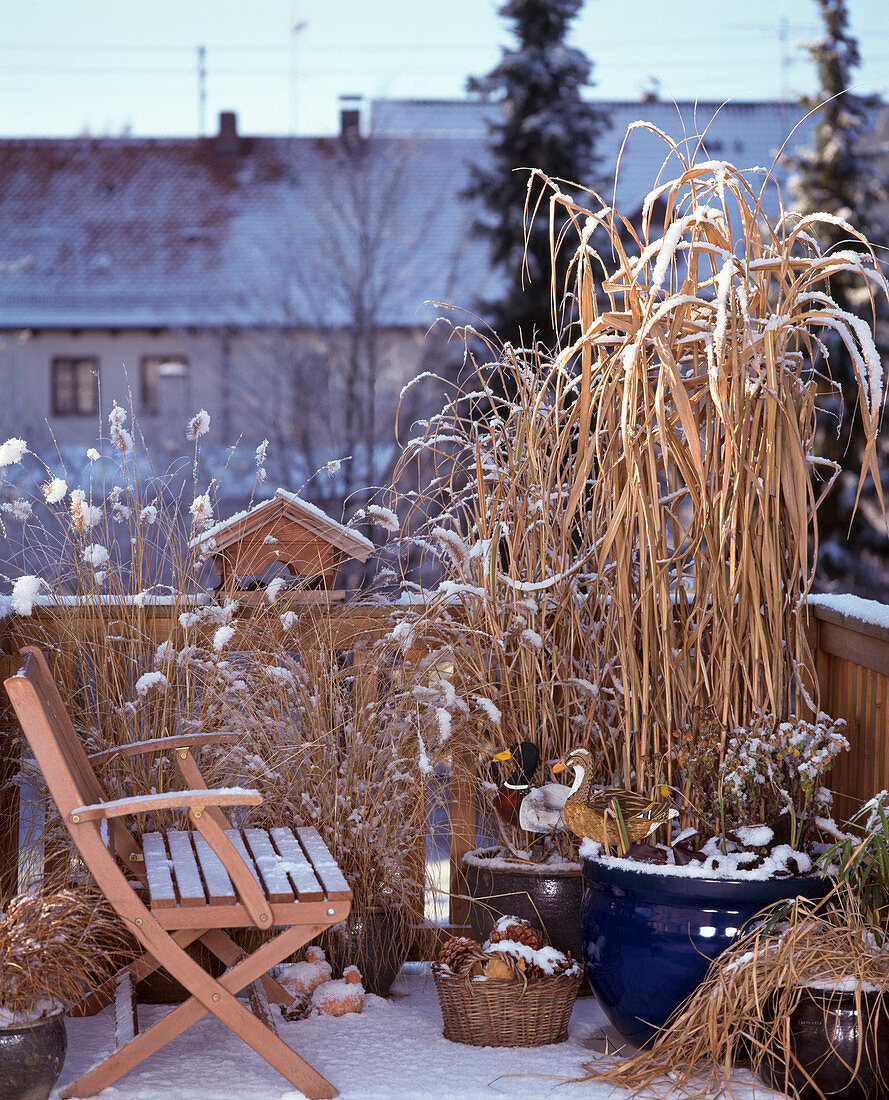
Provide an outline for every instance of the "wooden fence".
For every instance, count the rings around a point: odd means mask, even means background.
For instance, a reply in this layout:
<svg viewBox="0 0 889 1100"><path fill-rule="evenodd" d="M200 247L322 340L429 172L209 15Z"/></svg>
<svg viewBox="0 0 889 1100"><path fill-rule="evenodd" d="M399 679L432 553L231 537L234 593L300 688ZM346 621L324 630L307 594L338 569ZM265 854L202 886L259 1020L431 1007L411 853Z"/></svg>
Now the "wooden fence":
<svg viewBox="0 0 889 1100"><path fill-rule="evenodd" d="M845 718L852 751L841 754L831 776L830 784L835 794L834 812L837 820L846 819L862 802L880 791L889 789L889 730L886 725L889 714L889 627L869 622L858 616L815 604L813 608L812 640L821 695L820 708L832 716Z"/></svg>
<svg viewBox="0 0 889 1100"><path fill-rule="evenodd" d="M889 627L873 624L855 615L820 606L812 606L811 639L821 691L821 709L847 720L851 752L842 756L833 773L831 784L837 796L835 811L838 820L847 818L860 802L889 787ZM58 644L64 647L78 634L98 645L107 609L99 617L73 609L65 622L36 610L32 619L9 618L0 625L0 672L4 677L13 674L18 664L16 648L33 640L45 644L55 621L58 625ZM302 644L310 644L314 638L343 649L353 649L359 641L385 632L389 619L384 609L342 606L301 608ZM10 749L10 734L15 730L14 720L3 692L0 712L0 898L15 890L18 850L17 791L7 785L15 766ZM451 788L451 882L454 893L463 893L460 869L462 855L475 845L475 794L473 785L465 780ZM177 625L164 607L146 609L145 636L157 644L175 634ZM465 904L454 897L450 914L453 925L465 921ZM242 629L250 631L249 612L246 608ZM373 690L372 684L364 684L362 690Z"/></svg>

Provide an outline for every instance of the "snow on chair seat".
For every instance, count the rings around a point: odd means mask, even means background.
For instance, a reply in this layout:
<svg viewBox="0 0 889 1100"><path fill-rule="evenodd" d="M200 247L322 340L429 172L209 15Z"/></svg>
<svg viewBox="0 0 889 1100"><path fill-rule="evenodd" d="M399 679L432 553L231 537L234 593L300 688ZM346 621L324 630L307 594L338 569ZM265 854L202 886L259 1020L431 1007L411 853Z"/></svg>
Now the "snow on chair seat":
<svg viewBox="0 0 889 1100"><path fill-rule="evenodd" d="M229 829L224 832L271 904L282 905L343 899L350 895L349 886L315 828L292 829L279 827L268 832L257 828ZM174 926L162 911L204 905L240 905L237 893L223 863L200 834L170 829L167 833L145 833L142 840L151 909L159 912L166 927ZM181 926L185 927L192 918L183 915Z"/></svg>

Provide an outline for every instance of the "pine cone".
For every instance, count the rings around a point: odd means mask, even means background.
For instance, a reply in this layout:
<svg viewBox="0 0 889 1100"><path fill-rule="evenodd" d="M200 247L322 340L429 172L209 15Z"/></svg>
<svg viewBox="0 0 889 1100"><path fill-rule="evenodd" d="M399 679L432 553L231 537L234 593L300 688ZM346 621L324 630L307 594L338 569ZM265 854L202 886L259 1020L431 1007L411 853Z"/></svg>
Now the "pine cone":
<svg viewBox="0 0 889 1100"><path fill-rule="evenodd" d="M443 943L439 951L437 960L441 965L446 966L454 973L461 973L468 969L482 956L482 948L478 942L468 937L451 937Z"/></svg>
<svg viewBox="0 0 889 1100"><path fill-rule="evenodd" d="M499 919L490 934L485 947L506 941L516 942L524 945L536 951L544 945L543 937L529 922L519 917L506 915Z"/></svg>

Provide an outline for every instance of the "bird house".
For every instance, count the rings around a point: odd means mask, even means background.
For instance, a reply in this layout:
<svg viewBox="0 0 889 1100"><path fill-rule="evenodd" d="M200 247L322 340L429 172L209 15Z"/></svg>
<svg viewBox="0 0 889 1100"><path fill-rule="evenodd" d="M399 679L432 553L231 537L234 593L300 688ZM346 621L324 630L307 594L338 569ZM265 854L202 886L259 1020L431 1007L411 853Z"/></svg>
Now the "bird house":
<svg viewBox="0 0 889 1100"><path fill-rule="evenodd" d="M333 585L344 558L348 557L364 563L375 548L370 540L333 520L315 506L282 489L278 489L273 498L231 517L198 536L189 544L212 559L224 591L236 594L241 603L250 603L249 592L264 588L264 577L271 566L282 566L272 572L281 577L285 568L292 578L293 598L298 602L324 602L343 598L344 592L334 590Z"/></svg>

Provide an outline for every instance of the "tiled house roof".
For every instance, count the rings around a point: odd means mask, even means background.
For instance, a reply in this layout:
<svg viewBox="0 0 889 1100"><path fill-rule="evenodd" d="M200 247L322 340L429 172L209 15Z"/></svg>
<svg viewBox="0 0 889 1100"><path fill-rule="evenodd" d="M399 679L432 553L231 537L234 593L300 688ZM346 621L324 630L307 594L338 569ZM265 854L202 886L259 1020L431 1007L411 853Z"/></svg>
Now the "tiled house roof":
<svg viewBox="0 0 889 1100"><path fill-rule="evenodd" d="M482 247L467 238L471 211L454 198L465 182L465 162L476 153L464 140L369 139L363 184L336 154L338 139L244 138L238 155L216 153L212 139L101 138L0 140L0 327L127 327L240 325L300 322L311 325L344 323L351 311L342 297L362 265L377 263L367 288L380 299L374 316L382 326L426 325L441 311L422 305L427 300L467 301L490 277ZM357 254L361 225L383 244L374 258ZM331 272L329 286L317 282L318 260Z"/></svg>
<svg viewBox="0 0 889 1100"><path fill-rule="evenodd" d="M183 139L94 138L0 140L0 328L99 327L136 328L273 324L340 325L355 315L349 289L359 276L374 303L375 322L384 326L425 326L442 310L425 303L427 299L469 307L496 289L483 246L468 233L475 212L457 197L466 185L467 164L483 157L488 105L465 101L379 101L374 104L362 175L344 165L342 139L250 137ZM706 139L711 157L767 167L800 116L799 109L784 103L674 104L655 102L601 104L614 123L599 145L610 176L627 124L644 117L673 136L698 133L711 122ZM651 134L635 131L623 156L617 192L617 206L630 215L638 209L665 156L666 147ZM360 221L369 231L371 254L360 253Z"/></svg>

